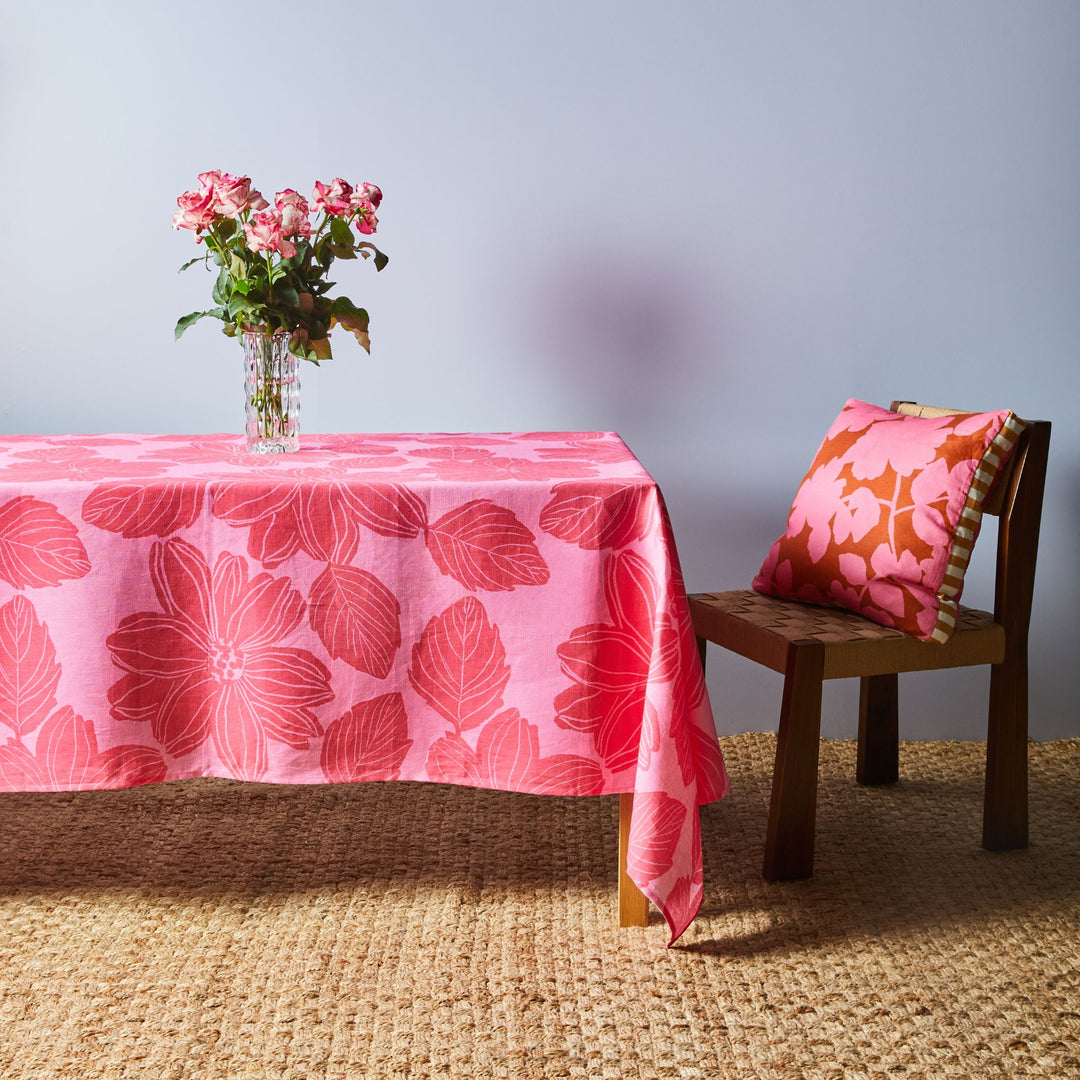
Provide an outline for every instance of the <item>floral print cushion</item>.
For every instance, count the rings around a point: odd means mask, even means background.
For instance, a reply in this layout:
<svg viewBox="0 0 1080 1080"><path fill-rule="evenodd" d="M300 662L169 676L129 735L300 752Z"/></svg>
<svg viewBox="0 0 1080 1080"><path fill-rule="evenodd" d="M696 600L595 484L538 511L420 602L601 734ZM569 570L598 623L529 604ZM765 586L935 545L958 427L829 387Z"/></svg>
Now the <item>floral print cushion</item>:
<svg viewBox="0 0 1080 1080"><path fill-rule="evenodd" d="M981 522L982 504L1025 425L1009 411L928 416L903 415L857 400L848 400L828 432L794 498L785 533L774 543L752 586L767 595L846 608L872 620L928 641L947 642L953 631L966 568Z"/></svg>

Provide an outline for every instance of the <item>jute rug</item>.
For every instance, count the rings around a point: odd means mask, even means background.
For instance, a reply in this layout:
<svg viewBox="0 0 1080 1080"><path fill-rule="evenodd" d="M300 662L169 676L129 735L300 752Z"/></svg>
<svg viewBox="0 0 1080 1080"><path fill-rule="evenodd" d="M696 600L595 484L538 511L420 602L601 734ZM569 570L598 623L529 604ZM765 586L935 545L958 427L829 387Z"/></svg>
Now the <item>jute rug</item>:
<svg viewBox="0 0 1080 1080"><path fill-rule="evenodd" d="M702 813L707 897L701 916L672 951L657 913L648 929L620 930L614 923L617 800L532 797L411 783L290 789L202 779L120 792L0 796L0 1077L303 1080L311 1078L799 1078L1080 1078L1080 740L1031 745L1031 848L995 855L980 849L982 748L958 743L903 744L901 783L888 789L857 787L852 742L823 743L816 875L810 882L766 885L759 876L774 739L750 734L722 740L735 790Z"/></svg>

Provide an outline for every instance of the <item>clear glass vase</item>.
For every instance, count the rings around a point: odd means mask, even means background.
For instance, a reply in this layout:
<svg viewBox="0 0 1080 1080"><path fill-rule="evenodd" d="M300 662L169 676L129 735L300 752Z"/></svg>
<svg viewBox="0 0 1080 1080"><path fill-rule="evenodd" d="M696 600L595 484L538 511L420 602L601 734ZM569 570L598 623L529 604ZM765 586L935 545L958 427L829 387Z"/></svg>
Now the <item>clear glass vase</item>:
<svg viewBox="0 0 1080 1080"><path fill-rule="evenodd" d="M288 350L289 333L282 331L272 334L256 331L243 331L242 338L245 372L246 430L247 450L251 453L273 453L292 452L299 449L299 359Z"/></svg>

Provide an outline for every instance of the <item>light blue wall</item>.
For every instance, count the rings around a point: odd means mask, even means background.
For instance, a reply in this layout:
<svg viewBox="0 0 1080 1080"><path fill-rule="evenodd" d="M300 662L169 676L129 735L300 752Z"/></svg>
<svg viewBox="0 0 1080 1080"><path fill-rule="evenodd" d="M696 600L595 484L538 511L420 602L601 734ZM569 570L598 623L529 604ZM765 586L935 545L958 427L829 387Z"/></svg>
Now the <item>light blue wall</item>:
<svg viewBox="0 0 1080 1080"><path fill-rule="evenodd" d="M393 259L386 273L348 266L339 279L373 313L371 359L342 338L334 364L306 375L303 414L306 430L472 430L612 428L621 432L666 492L690 589L743 586L782 527L788 501L826 427L849 395L886 403L898 395L974 408L1006 407L1056 421L1033 631L1032 735L1080 735L1080 649L1077 644L1080 436L1071 420L1080 402L1080 5L1073 0L722 0L649 5L639 0L295 5L272 1L172 5L44 0L0 15L0 313L4 318L0 431L237 431L241 404L239 348L206 322L173 344L175 318L208 302L209 278L175 268L195 253L190 236L170 229L175 196L209 167L250 174L265 193L339 175L384 187L379 241ZM906 736L979 738L984 724L985 671L908 678L902 686ZM709 675L721 732L773 727L781 690L777 676L716 655ZM825 732L853 733L854 686L829 686ZM968 598L984 602L993 543L984 536Z"/></svg>

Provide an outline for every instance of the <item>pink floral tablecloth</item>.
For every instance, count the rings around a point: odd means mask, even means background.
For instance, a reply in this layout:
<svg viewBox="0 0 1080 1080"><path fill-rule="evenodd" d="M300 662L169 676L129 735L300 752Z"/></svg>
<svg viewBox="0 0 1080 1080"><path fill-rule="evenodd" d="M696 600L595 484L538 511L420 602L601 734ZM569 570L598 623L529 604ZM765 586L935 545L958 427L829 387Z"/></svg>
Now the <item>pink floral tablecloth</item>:
<svg viewBox="0 0 1080 1080"><path fill-rule="evenodd" d="M294 783L420 779L560 796L635 793L628 874L663 913L677 939L701 905L702 867L697 806L724 796L727 786L667 516L656 485L617 435L609 433L309 435L295 455L249 456L240 436L0 436L0 791L110 788L197 776Z"/></svg>

